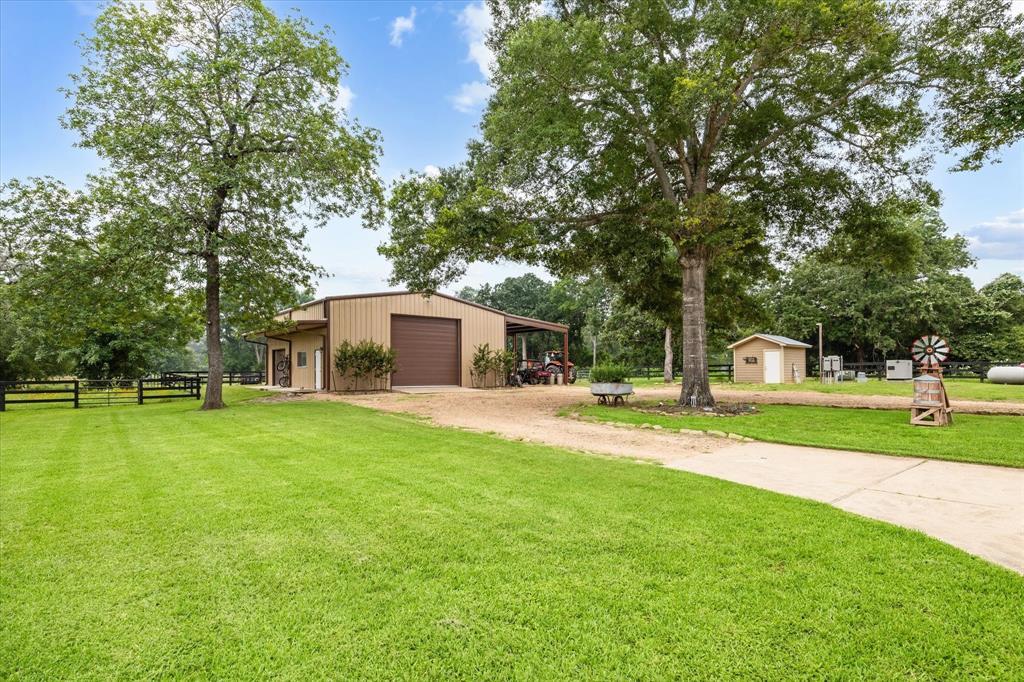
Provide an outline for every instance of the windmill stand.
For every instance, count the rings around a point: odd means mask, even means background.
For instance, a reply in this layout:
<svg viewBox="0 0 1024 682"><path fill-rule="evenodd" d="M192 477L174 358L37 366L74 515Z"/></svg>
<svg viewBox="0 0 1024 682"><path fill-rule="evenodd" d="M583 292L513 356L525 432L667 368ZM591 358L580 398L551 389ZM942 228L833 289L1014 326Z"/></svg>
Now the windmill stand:
<svg viewBox="0 0 1024 682"><path fill-rule="evenodd" d="M950 352L949 344L939 336L933 334L923 336L915 341L911 348L912 357L921 364L922 374L915 378L913 383L914 391L910 423L914 425L929 426L947 426L952 424L952 411L942 378L942 364Z"/></svg>
<svg viewBox="0 0 1024 682"><path fill-rule="evenodd" d="M914 378L914 394L912 406L910 423L914 425L927 426L947 426L953 423L952 410L941 376L941 369L938 373L929 372Z"/></svg>

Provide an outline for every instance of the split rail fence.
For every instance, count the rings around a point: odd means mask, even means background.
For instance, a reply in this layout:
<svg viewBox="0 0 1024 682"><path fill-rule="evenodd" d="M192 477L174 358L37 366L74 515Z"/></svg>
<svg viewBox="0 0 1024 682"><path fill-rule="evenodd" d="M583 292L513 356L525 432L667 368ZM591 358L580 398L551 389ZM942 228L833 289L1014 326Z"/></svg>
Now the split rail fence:
<svg viewBox="0 0 1024 682"><path fill-rule="evenodd" d="M250 385L256 385L265 383L265 371L247 371L243 372L223 372L223 383L231 384ZM176 370L161 373L161 378L169 378L186 376L198 378L202 384L207 383L208 371L200 370Z"/></svg>
<svg viewBox="0 0 1024 682"><path fill-rule="evenodd" d="M990 361L975 360L971 361L954 361L942 363L944 376L948 378L974 378L985 382L988 370L998 363ZM886 375L886 362L882 361L860 363L854 362L843 362L844 372L849 373L850 379L855 378L858 372L864 372L868 378L884 379ZM732 382L734 378L734 367L732 363L709 364L709 375L711 379ZM663 376L663 367L638 367L631 370L629 378L659 378ZM818 377L815 358L813 364L809 355L808 377ZM578 368L579 378L589 379L590 368ZM919 373L921 367L920 363L914 362L915 374ZM672 376L676 379L681 378L681 372L677 370Z"/></svg>
<svg viewBox="0 0 1024 682"><path fill-rule="evenodd" d="M8 381L0 382L0 411L6 411L8 405L21 404L27 405L36 404L69 403L75 408L135 404L142 405L148 400L178 399L185 398L200 400L202 383L197 377L179 376L129 380L86 380Z"/></svg>
<svg viewBox="0 0 1024 682"><path fill-rule="evenodd" d="M734 377L734 366L730 363L722 363L720 364L709 364L709 377L713 380L717 379L732 382ZM664 369L660 367L638 367L631 370L627 378L631 379L642 378L648 379L657 378L662 378L664 374ZM578 368L578 372L577 377L589 380L591 368ZM680 371L676 370L673 374L673 379L680 379L682 375Z"/></svg>

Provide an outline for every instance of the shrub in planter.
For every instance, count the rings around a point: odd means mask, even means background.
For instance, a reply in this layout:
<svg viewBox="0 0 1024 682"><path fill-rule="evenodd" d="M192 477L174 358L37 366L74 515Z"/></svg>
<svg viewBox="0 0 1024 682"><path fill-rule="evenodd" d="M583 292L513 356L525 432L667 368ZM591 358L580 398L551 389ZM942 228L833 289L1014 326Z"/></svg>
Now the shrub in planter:
<svg viewBox="0 0 1024 682"><path fill-rule="evenodd" d="M624 365L616 364L607 364L593 367L590 374L590 379L592 383L624 383L629 377L630 369Z"/></svg>
<svg viewBox="0 0 1024 682"><path fill-rule="evenodd" d="M632 383L625 382L630 372L629 368L622 365L604 365L594 367L591 372L591 394L598 396L599 403L606 404L620 404L624 403L625 397L633 393Z"/></svg>

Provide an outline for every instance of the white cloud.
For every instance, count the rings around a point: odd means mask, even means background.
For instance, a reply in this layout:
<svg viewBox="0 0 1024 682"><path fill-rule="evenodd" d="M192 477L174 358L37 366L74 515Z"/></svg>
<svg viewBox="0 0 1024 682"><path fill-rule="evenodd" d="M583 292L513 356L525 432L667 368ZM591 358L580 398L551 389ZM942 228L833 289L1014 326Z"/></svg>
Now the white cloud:
<svg viewBox="0 0 1024 682"><path fill-rule="evenodd" d="M411 7L409 16L399 16L394 19L391 24L390 43L396 47L400 47L403 43L404 34L413 32L415 28L416 7Z"/></svg>
<svg viewBox="0 0 1024 682"><path fill-rule="evenodd" d="M441 172L440 168L432 164L427 164L423 169L423 174L431 178L436 178L440 176Z"/></svg>
<svg viewBox="0 0 1024 682"><path fill-rule="evenodd" d="M341 84L338 88L338 92L334 102L335 109L340 113L347 114L355 95L349 87Z"/></svg>
<svg viewBox="0 0 1024 682"><path fill-rule="evenodd" d="M967 239L971 253L978 258L1007 259L1024 259L1024 209L1020 209L1007 215L998 216L990 221L983 222L964 231L964 235Z"/></svg>
<svg viewBox="0 0 1024 682"><path fill-rule="evenodd" d="M472 112L485 103L492 93L493 89L489 84L479 81L474 81L469 83L465 83L460 86L460 91L451 97L452 104L457 110L466 113Z"/></svg>
<svg viewBox="0 0 1024 682"><path fill-rule="evenodd" d="M468 60L476 63L482 75L489 79L493 72L495 64L495 57L492 51L486 44L486 36L494 24L488 8L483 2L477 2L466 6L458 15L457 22L468 45Z"/></svg>
<svg viewBox="0 0 1024 682"><path fill-rule="evenodd" d="M486 37L493 24L493 20L487 7L483 2L475 2L464 7L457 17L457 23L468 48L466 60L475 63L484 79L461 84L459 92L450 98L455 108L460 111L468 113L474 111L484 104L493 92L493 88L488 83L495 67L495 55L486 44Z"/></svg>

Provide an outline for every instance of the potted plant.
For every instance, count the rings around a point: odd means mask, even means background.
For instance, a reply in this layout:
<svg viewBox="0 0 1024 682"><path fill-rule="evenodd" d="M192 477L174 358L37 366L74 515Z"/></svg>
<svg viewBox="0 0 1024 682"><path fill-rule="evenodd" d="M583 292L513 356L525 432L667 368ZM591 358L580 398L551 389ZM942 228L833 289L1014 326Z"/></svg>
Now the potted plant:
<svg viewBox="0 0 1024 682"><path fill-rule="evenodd" d="M613 397L616 402L621 402L624 397L633 394L633 385L626 381L630 369L623 365L610 364L595 366L591 371L590 377L591 383L591 393L606 402L609 396Z"/></svg>

